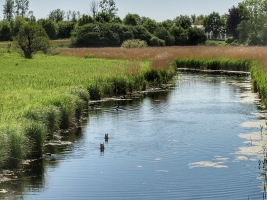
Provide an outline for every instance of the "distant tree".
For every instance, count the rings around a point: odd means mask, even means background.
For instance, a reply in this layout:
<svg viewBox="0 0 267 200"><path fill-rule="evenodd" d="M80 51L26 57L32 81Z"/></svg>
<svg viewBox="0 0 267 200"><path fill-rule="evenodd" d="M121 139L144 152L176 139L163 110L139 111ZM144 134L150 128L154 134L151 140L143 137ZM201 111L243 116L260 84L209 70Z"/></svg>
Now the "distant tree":
<svg viewBox="0 0 267 200"><path fill-rule="evenodd" d="M149 32L153 34L156 28L158 28L159 25L158 24L156 21L147 17L142 17L141 19L141 23L143 27L147 29Z"/></svg>
<svg viewBox="0 0 267 200"><path fill-rule="evenodd" d="M0 39L3 41L7 41L11 40L12 32L10 22L7 20L2 20L0 23Z"/></svg>
<svg viewBox="0 0 267 200"><path fill-rule="evenodd" d="M39 25L32 23L28 24L28 23L24 25L23 25L19 31L16 37L14 37L14 40L19 48L23 51L24 57L29 59L32 58L32 54L35 52L40 51L46 52L48 49L50 45L49 37L47 35L44 29Z"/></svg>
<svg viewBox="0 0 267 200"><path fill-rule="evenodd" d="M110 15L112 19L113 18L116 16L118 9L116 6L116 4L114 0L103 0L99 2L99 6L101 10L102 13L106 13Z"/></svg>
<svg viewBox="0 0 267 200"><path fill-rule="evenodd" d="M20 16L24 18L25 17L27 12L29 8L29 0L15 0L15 12L17 16Z"/></svg>
<svg viewBox="0 0 267 200"><path fill-rule="evenodd" d="M234 6L232 8L228 10L228 15L226 23L226 29L231 35L232 33L233 39L237 39L239 38L238 35L237 27L240 23L242 19L241 18L240 11L239 13L239 8Z"/></svg>
<svg viewBox="0 0 267 200"><path fill-rule="evenodd" d="M203 25L204 23L203 24L205 17L202 13L201 15L197 16L196 17L195 21L192 23L195 25Z"/></svg>
<svg viewBox="0 0 267 200"><path fill-rule="evenodd" d="M102 23L110 23L112 19L111 20L111 16L107 13L103 12L99 12L95 18L96 21Z"/></svg>
<svg viewBox="0 0 267 200"><path fill-rule="evenodd" d="M192 14L194 15L191 15L191 20L192 24L194 24L196 20L196 14Z"/></svg>
<svg viewBox="0 0 267 200"><path fill-rule="evenodd" d="M173 21L175 25L184 28L182 29L187 29L191 27L192 23L192 21L190 17L186 15L181 15L177 17L173 20Z"/></svg>
<svg viewBox="0 0 267 200"><path fill-rule="evenodd" d="M88 15L84 14L83 14L81 18L79 19L77 23L79 25L77 26L82 26L86 24L93 23L95 22L95 19L92 17Z"/></svg>
<svg viewBox="0 0 267 200"><path fill-rule="evenodd" d="M38 22L42 27L43 28L50 39L56 39L59 31L59 25L54 21L50 19L41 19L39 20L38 21Z"/></svg>
<svg viewBox="0 0 267 200"><path fill-rule="evenodd" d="M174 24L172 20L165 20L161 22L160 25L161 26L167 29L168 31L173 25L174 27Z"/></svg>
<svg viewBox="0 0 267 200"><path fill-rule="evenodd" d="M59 27L58 38L70 38L71 34L71 33L74 29L75 24L74 22L66 21L61 21L57 23Z"/></svg>
<svg viewBox="0 0 267 200"><path fill-rule="evenodd" d="M219 13L215 12L213 12L204 19L204 24L203 24L205 28L206 33L207 32L211 32L213 33L213 37L216 38L220 35L219 34L223 31L224 24L223 21L220 16Z"/></svg>
<svg viewBox="0 0 267 200"><path fill-rule="evenodd" d="M31 22L36 22L36 18L33 13L33 11L29 11L27 17L24 19L27 21L33 23Z"/></svg>
<svg viewBox="0 0 267 200"><path fill-rule="evenodd" d="M195 28L189 28L188 31L188 38L187 45L193 45L204 44L206 42L207 38L206 33L202 30L198 28L194 27Z"/></svg>
<svg viewBox="0 0 267 200"><path fill-rule="evenodd" d="M172 36L166 28L162 27L157 27L159 28L155 29L154 34L156 36L160 39L164 40L166 45L166 46L170 46L174 44L175 40L174 36Z"/></svg>
<svg viewBox="0 0 267 200"><path fill-rule="evenodd" d="M57 9L52 11L51 11L49 15L48 14L48 18L58 23L59 21L63 21L65 17L65 11L63 10Z"/></svg>
<svg viewBox="0 0 267 200"><path fill-rule="evenodd" d="M174 36L175 39L174 44L177 45L186 45L188 40L188 34L186 30L185 31L182 27L176 26L174 26L170 28L170 32L172 36Z"/></svg>
<svg viewBox="0 0 267 200"><path fill-rule="evenodd" d="M121 24L122 22L121 18L117 16L116 16L112 19L112 23L117 23Z"/></svg>
<svg viewBox="0 0 267 200"><path fill-rule="evenodd" d="M95 18L97 16L98 12L99 3L97 1L93 0L89 5L90 7L90 11L93 17Z"/></svg>
<svg viewBox="0 0 267 200"><path fill-rule="evenodd" d="M3 9L4 19L8 20L10 22L12 21L14 12L14 5L15 7L14 2L13 0L6 0L6 2L3 6Z"/></svg>
<svg viewBox="0 0 267 200"><path fill-rule="evenodd" d="M73 22L77 22L77 15L76 11L72 11L71 16L71 21Z"/></svg>
<svg viewBox="0 0 267 200"><path fill-rule="evenodd" d="M66 13L66 20L69 21L70 21L71 11L72 10L68 10Z"/></svg>
<svg viewBox="0 0 267 200"><path fill-rule="evenodd" d="M141 19L139 15L137 14L132 14L128 13L123 20L123 22L125 25L129 25L134 26L140 25Z"/></svg>
<svg viewBox="0 0 267 200"><path fill-rule="evenodd" d="M16 16L14 21L13 24L12 35L15 36L17 35L20 29L23 25L27 23L27 22L24 18L20 16Z"/></svg>

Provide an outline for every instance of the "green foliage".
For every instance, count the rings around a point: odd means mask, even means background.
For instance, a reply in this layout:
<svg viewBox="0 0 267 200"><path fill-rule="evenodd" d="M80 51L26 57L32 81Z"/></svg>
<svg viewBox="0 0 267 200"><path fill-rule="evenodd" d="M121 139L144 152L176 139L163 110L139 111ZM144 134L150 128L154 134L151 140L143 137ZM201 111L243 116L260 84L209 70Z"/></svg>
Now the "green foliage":
<svg viewBox="0 0 267 200"><path fill-rule="evenodd" d="M52 11L51 11L48 16L48 18L58 23L59 22L64 20L65 12L64 10L57 9Z"/></svg>
<svg viewBox="0 0 267 200"><path fill-rule="evenodd" d="M7 21L11 22L13 18L15 5L14 6L14 1L12 0L6 0L5 4L3 5L3 9L4 19L9 20Z"/></svg>
<svg viewBox="0 0 267 200"><path fill-rule="evenodd" d="M141 21L141 19L139 15L137 14L132 14L128 13L123 20L123 22L125 25L129 25L134 26L140 25Z"/></svg>
<svg viewBox="0 0 267 200"><path fill-rule="evenodd" d="M244 59L228 59L224 58L218 59L199 59L189 58L185 58L183 59L177 59L175 63L178 69L179 68L185 68L198 69L205 70L203 69L214 70L223 70L242 71L250 71L252 63L250 60Z"/></svg>
<svg viewBox="0 0 267 200"><path fill-rule="evenodd" d="M163 27L159 27L154 31L154 35L160 39L165 41L167 47L168 46L169 46L173 45L175 41L175 37L171 35L169 31L165 28Z"/></svg>
<svg viewBox="0 0 267 200"><path fill-rule="evenodd" d="M183 29L187 29L191 27L192 23L192 21L190 17L186 15L181 15L177 17L173 20L175 26L182 27Z"/></svg>
<svg viewBox="0 0 267 200"><path fill-rule="evenodd" d="M212 39L216 39L218 36L223 30L224 25L225 25L220 15L216 12L212 12L211 14L207 16L204 20L204 24L203 24L205 28L206 33L207 32L211 32L213 33L213 37L215 37Z"/></svg>
<svg viewBox="0 0 267 200"><path fill-rule="evenodd" d="M152 37L149 41L149 44L152 46L165 46L165 41L158 38L159 37L153 36Z"/></svg>
<svg viewBox="0 0 267 200"><path fill-rule="evenodd" d="M32 58L32 53L39 51L41 51L46 52L48 49L50 45L49 39L44 29L38 25L36 24L26 24L22 26L19 32L15 38L14 39L23 52L25 58Z"/></svg>
<svg viewBox="0 0 267 200"><path fill-rule="evenodd" d="M154 20L147 17L143 17L142 16L141 21L142 26L152 34L153 34L155 30L158 26L158 23Z"/></svg>
<svg viewBox="0 0 267 200"><path fill-rule="evenodd" d="M26 121L26 123L24 126L24 135L28 138L30 142L30 146L28 148L32 149L31 150L29 156L30 158L34 158L41 157L43 153L43 150L44 144L46 140L47 135L45 130L44 125L37 121Z"/></svg>
<svg viewBox="0 0 267 200"><path fill-rule="evenodd" d="M92 17L88 15L83 14L81 18L78 20L77 24L78 26L82 26L90 23L94 23L95 21L96 20Z"/></svg>
<svg viewBox="0 0 267 200"><path fill-rule="evenodd" d="M122 43L121 47L126 48L142 48L147 47L147 45L146 41L144 41L137 39L133 39L131 40L127 40Z"/></svg>
<svg viewBox="0 0 267 200"><path fill-rule="evenodd" d="M71 37L71 33L74 29L75 23L73 22L64 21L60 21L59 23L58 21L59 30L58 34L58 38L69 38Z"/></svg>
<svg viewBox="0 0 267 200"><path fill-rule="evenodd" d="M150 69L152 70L147 71L144 75L146 81L151 82L158 85L162 83L162 77L160 71L155 69Z"/></svg>
<svg viewBox="0 0 267 200"><path fill-rule="evenodd" d="M8 41L11 40L12 35L12 31L10 23L8 20L2 20L0 23L0 40L4 41Z"/></svg>
<svg viewBox="0 0 267 200"><path fill-rule="evenodd" d="M46 33L50 39L56 39L58 35L59 29L59 25L54 21L50 19L41 19L39 20L38 21L38 22L43 28L46 32Z"/></svg>
<svg viewBox="0 0 267 200"><path fill-rule="evenodd" d="M97 14L95 18L96 21L100 23L110 23L112 20L111 16L107 13L105 12L101 12Z"/></svg>
<svg viewBox="0 0 267 200"><path fill-rule="evenodd" d="M27 21L23 18L20 16L16 16L14 21L13 24L13 28L12 32L13 36L16 36L18 33L20 29L23 25L27 23Z"/></svg>
<svg viewBox="0 0 267 200"><path fill-rule="evenodd" d="M99 6L100 8L102 13L106 13L107 14L112 18L114 18L115 17L118 10L118 7L117 9L116 4L114 0L103 0L99 2Z"/></svg>
<svg viewBox="0 0 267 200"><path fill-rule="evenodd" d="M181 27L176 26L172 26L174 27L171 27L170 32L172 36L174 36L175 39L174 44L177 45L186 45L186 44L188 40L188 32Z"/></svg>
<svg viewBox="0 0 267 200"><path fill-rule="evenodd" d="M193 45L204 44L206 42L207 38L206 34L203 30L196 28L189 28L188 31L188 38L187 45Z"/></svg>

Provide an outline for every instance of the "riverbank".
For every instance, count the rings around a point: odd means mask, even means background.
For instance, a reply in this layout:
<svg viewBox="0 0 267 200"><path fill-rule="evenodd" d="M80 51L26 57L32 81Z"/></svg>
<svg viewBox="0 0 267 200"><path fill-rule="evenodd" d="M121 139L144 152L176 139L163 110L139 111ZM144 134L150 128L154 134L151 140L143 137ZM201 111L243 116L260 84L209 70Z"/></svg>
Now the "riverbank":
<svg viewBox="0 0 267 200"><path fill-rule="evenodd" d="M43 156L45 143L58 129L67 129L74 124L82 117L83 110L88 108L90 100L98 100L104 97L118 96L131 94L132 92L145 90L149 84L156 85L160 85L171 79L177 73L173 66L167 69L155 68L150 68L150 61L106 60L98 58L83 58L55 56L37 55L31 60L25 60L15 53L2 53L0 58L1 66L0 72L1 78L0 83L2 92L0 98L0 123L0 136L1 140L0 153L0 163L2 168L16 168L23 160L37 158Z"/></svg>

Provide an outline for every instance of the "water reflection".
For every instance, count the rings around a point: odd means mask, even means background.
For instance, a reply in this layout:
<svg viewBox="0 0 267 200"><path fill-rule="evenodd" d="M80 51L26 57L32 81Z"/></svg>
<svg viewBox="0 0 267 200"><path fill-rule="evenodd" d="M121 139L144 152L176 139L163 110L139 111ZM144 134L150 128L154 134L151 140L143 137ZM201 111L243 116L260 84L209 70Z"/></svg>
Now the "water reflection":
<svg viewBox="0 0 267 200"><path fill-rule="evenodd" d="M249 195L251 199L261 199L266 184L262 176L262 162L260 170L257 158L262 158L261 149L249 149L262 147L266 134L260 134L259 117L255 104L255 97L250 91L249 78L234 78L215 76L180 74L176 85L172 90L146 94L140 99L113 101L96 103L91 106L87 123L77 132L60 134L64 141L72 143L68 145L47 145L47 150L51 155L44 159L35 161L25 167L22 173L18 173L20 177L18 181L1 183L0 188L8 191L7 195L23 195L23 199L53 199L58 196L63 199L119 199L190 199L247 199ZM104 145L105 150L101 151L100 144ZM242 122L251 121L250 125ZM108 133L108 140L104 135Z"/></svg>

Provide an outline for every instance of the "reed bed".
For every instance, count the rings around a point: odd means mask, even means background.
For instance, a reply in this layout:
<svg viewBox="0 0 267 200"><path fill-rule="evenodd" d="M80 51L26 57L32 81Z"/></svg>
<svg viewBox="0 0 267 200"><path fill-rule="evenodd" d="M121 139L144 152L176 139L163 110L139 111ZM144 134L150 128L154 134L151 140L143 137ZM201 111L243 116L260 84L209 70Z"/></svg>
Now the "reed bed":
<svg viewBox="0 0 267 200"><path fill-rule="evenodd" d="M15 53L2 53L0 57L0 83L1 87L0 106L0 136L2 141L0 147L0 165L3 167L17 167L23 159L41 157L44 151L44 146L45 142L56 130L69 128L76 121L81 117L83 110L87 107L90 100L100 99L104 96L112 96L125 95L134 91L139 91L145 89L150 79L146 79L146 75L150 70L150 61L116 60L109 60L97 58L84 58L56 56L35 55L35 58L30 60L22 58ZM174 66L165 73L171 78L175 73ZM156 70L160 78L157 82L159 84L163 82L160 70Z"/></svg>

